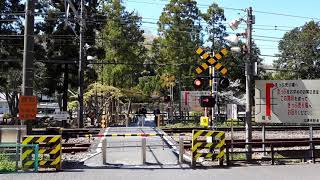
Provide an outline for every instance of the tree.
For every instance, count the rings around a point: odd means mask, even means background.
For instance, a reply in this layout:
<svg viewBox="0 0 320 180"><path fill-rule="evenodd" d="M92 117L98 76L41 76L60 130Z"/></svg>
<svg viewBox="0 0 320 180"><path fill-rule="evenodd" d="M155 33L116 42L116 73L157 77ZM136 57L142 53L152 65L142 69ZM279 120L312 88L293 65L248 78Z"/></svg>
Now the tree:
<svg viewBox="0 0 320 180"><path fill-rule="evenodd" d="M79 57L79 23L76 19L74 13L70 10L70 16L68 19L68 26L65 21L64 12L65 10L64 3L55 3L44 2L37 4L39 5L38 9L46 15L42 17L44 20L38 27L41 44L45 49L45 53L42 57L42 59L53 61L57 60L76 62ZM67 111L68 89L70 87L75 90L78 86L77 80L78 76L78 64L74 65L71 65L66 62L65 64L57 63L44 63L44 73L42 73L42 80L39 81L39 93L45 94L50 96L57 95L59 104L63 110ZM101 11L101 3L96 0L85 2L85 6L86 22L84 42L94 47L95 41L95 30L98 30L102 28L101 22L93 22L100 17L102 16L97 13ZM85 69L85 87L97 79L97 75L92 67L88 66ZM80 8L80 3L73 3L76 9ZM61 102L62 99L63 105Z"/></svg>
<svg viewBox="0 0 320 180"><path fill-rule="evenodd" d="M320 35L320 29L319 24L313 21L311 21L300 27L297 27L286 33L280 41L278 46L280 54L279 55L280 57L274 63L275 68L285 68L291 70L286 72L285 71L279 72L274 76L282 79L284 78L289 79L297 78L306 79L314 79L320 77L319 72L320 72L319 65L319 60L320 54L316 51L316 47L319 45Z"/></svg>
<svg viewBox="0 0 320 180"><path fill-rule="evenodd" d="M143 44L144 42L143 30L140 29L141 23L141 18L134 12L128 12L122 4L120 0L109 0L104 7L104 12L106 15L106 24L100 35L101 40L100 46L104 48L106 53L103 62L111 64L104 66L102 74L103 78L107 83L109 85L122 88L132 88L138 84L138 79L141 75L140 72L142 72L143 67L141 66L144 62L146 58L146 52L147 50Z"/></svg>
<svg viewBox="0 0 320 180"><path fill-rule="evenodd" d="M171 0L164 8L158 22L158 30L159 36L153 43L153 53L154 51L157 64L168 64L165 66L157 68L157 72L160 77L164 75L173 76L181 87L179 89L185 86L191 86L191 77L194 76L193 69L196 63L195 62L198 57L194 51L202 44L201 32L202 28L200 22L201 19L199 10L197 6L197 2L193 0Z"/></svg>
<svg viewBox="0 0 320 180"><path fill-rule="evenodd" d="M11 116L16 118L18 111L18 93L20 92L21 78L21 67L22 63L9 60L22 59L23 45L23 39L18 36L23 33L22 20L22 15L15 12L22 12L24 9L24 5L18 0L5 0L0 2L0 14L1 12L0 21L0 34L4 36L0 36L0 59L8 62L0 62L0 93L3 93L6 97L8 104Z"/></svg>
<svg viewBox="0 0 320 180"><path fill-rule="evenodd" d="M226 21L226 19L224 15L224 10L215 3L213 3L207 10L207 12L202 14L202 16L207 25L205 29L209 36L207 41L212 43L211 49L215 51L214 52L218 51L225 42L223 38L226 36L227 36L226 29L225 25L222 23Z"/></svg>

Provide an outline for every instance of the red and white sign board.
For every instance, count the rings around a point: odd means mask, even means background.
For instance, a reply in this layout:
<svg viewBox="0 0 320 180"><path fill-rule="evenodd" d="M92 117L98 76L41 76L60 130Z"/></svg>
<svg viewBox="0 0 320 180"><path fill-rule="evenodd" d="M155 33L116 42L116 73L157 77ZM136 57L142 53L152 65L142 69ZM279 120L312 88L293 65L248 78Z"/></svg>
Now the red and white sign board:
<svg viewBox="0 0 320 180"><path fill-rule="evenodd" d="M256 122L261 123L277 123L310 124L320 124L320 80L255 80L255 118Z"/></svg>
<svg viewBox="0 0 320 180"><path fill-rule="evenodd" d="M183 111L202 111L203 109L204 108L200 106L200 97L203 96L208 96L210 95L210 91L181 91L181 107Z"/></svg>
<svg viewBox="0 0 320 180"><path fill-rule="evenodd" d="M19 108L19 119L22 120L32 120L36 119L37 109L37 96L20 96L19 99L18 110Z"/></svg>

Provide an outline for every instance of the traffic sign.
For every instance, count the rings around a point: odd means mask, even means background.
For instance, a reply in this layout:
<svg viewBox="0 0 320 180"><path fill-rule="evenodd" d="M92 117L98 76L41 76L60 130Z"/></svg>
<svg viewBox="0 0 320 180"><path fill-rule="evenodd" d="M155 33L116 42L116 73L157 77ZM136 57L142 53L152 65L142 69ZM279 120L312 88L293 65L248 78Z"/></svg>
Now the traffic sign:
<svg viewBox="0 0 320 180"><path fill-rule="evenodd" d="M64 111L60 111L62 112L55 112L53 118L54 116L54 120L58 121L69 120L69 116L68 112Z"/></svg>
<svg viewBox="0 0 320 180"><path fill-rule="evenodd" d="M255 80L255 118L256 122L261 123L277 123L300 124L320 124L320 80Z"/></svg>
<svg viewBox="0 0 320 180"><path fill-rule="evenodd" d="M192 111L201 111L203 109L200 105L200 97L203 96L208 96L210 95L210 91L181 91L181 107L183 110Z"/></svg>
<svg viewBox="0 0 320 180"><path fill-rule="evenodd" d="M209 117L207 117L201 116L200 119L200 126L208 127L209 125Z"/></svg>
<svg viewBox="0 0 320 180"><path fill-rule="evenodd" d="M204 59L208 61L204 63L203 64L196 68L196 73L199 74L200 74L207 69L208 69L209 66L214 66L215 68L216 69L221 72L223 76L226 76L227 72L227 70L221 63L217 62L220 59L224 57L228 54L228 50L225 48L223 49L213 57L210 56L210 55L200 48L198 48L196 52L198 54Z"/></svg>
<svg viewBox="0 0 320 180"><path fill-rule="evenodd" d="M215 97L213 96L201 96L200 99L200 106L203 107L214 107L215 103Z"/></svg>
<svg viewBox="0 0 320 180"><path fill-rule="evenodd" d="M37 97L35 96L20 96L19 99L19 103L18 107L19 111L19 119L22 120L34 120L36 118L37 110Z"/></svg>

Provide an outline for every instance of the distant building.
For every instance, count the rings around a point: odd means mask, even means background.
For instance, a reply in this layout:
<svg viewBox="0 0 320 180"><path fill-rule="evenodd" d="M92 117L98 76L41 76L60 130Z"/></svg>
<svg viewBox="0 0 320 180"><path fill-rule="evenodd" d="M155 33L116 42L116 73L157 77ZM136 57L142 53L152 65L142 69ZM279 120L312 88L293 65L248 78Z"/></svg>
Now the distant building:
<svg viewBox="0 0 320 180"><path fill-rule="evenodd" d="M0 114L9 113L9 107L5 97L1 92L0 94Z"/></svg>

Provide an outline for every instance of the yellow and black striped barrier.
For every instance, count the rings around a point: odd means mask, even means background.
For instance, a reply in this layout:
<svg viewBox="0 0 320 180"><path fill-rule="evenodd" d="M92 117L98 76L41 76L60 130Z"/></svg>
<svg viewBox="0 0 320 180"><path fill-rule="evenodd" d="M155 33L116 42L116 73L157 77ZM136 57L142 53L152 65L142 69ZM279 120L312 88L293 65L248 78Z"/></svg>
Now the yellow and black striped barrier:
<svg viewBox="0 0 320 180"><path fill-rule="evenodd" d="M222 131L199 130L193 130L192 133L192 149L191 147L192 153L192 166L194 167L196 166L196 162L199 157L209 158L213 158L211 159L214 160L218 159L220 165L223 165L224 152L225 148L225 133Z"/></svg>
<svg viewBox="0 0 320 180"><path fill-rule="evenodd" d="M49 168L53 168L57 170L61 170L61 157L62 153L61 142L62 139L60 135L42 135L40 136L27 136L23 137L23 141L22 143L23 145L34 144L38 144L39 146L39 157L35 158L35 154L33 149L28 147L23 147L22 150L22 157L21 155L22 165L23 169L25 170L34 169L35 159L39 159L38 160L39 169L40 168L44 168L48 169Z"/></svg>
<svg viewBox="0 0 320 180"><path fill-rule="evenodd" d="M214 55L216 56L212 57L202 49L200 48L198 48L196 52L198 54L204 59L206 60L206 62L202 64L198 67L195 70L197 74L201 74L204 71L210 67L208 66L213 66L219 71L220 71L223 76L227 76L226 75L228 71L227 68L225 68L222 64L218 62L218 60L223 58L224 57L228 54L228 52L227 48L222 49L219 53L218 53Z"/></svg>

